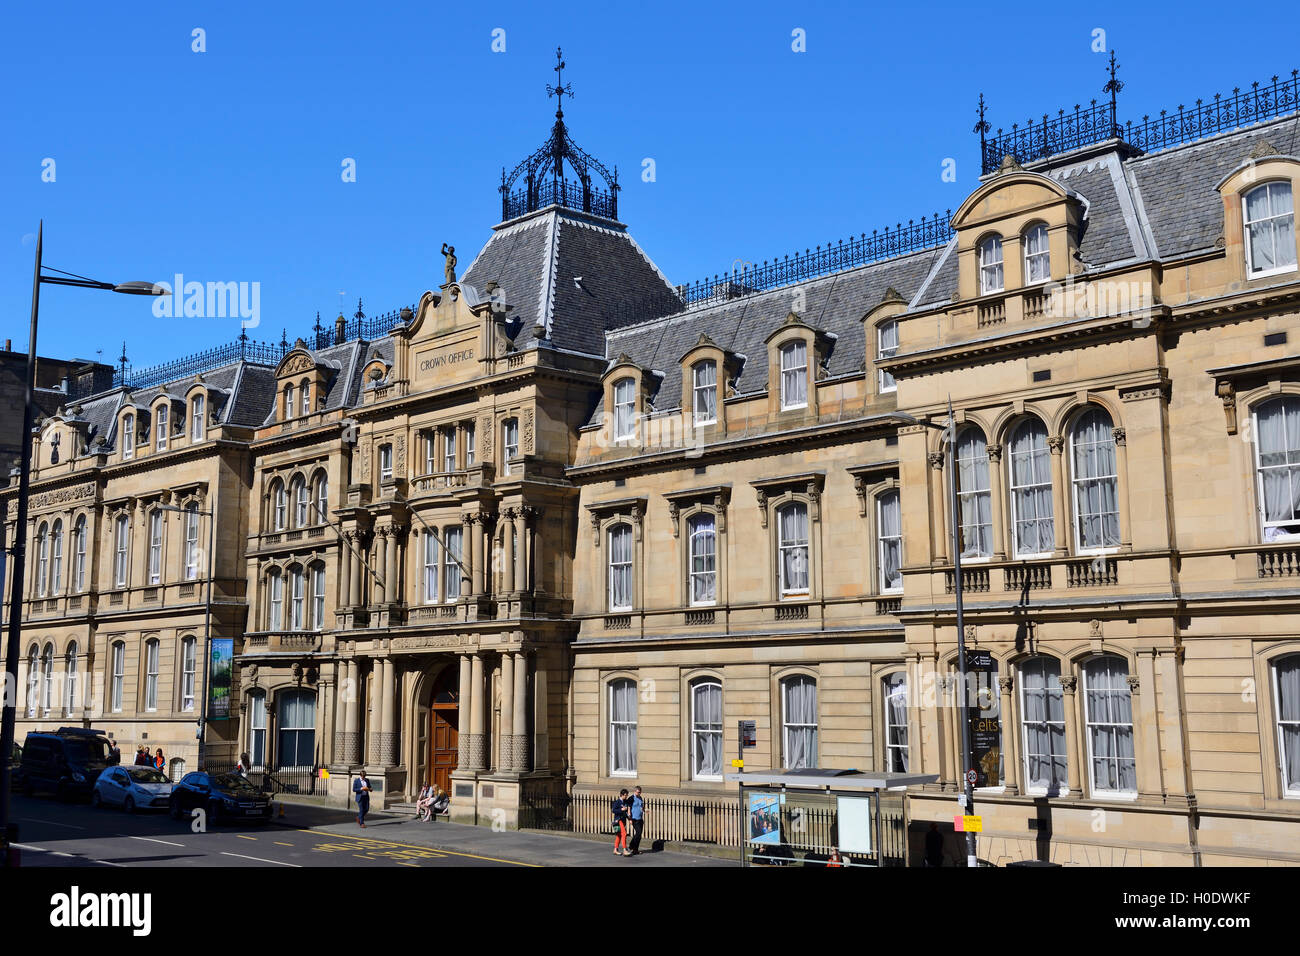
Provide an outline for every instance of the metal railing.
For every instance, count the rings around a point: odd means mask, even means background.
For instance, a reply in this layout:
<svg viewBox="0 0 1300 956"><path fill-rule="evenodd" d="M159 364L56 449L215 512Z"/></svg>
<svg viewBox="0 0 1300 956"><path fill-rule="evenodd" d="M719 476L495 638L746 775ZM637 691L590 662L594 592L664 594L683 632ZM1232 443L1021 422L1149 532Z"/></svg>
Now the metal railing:
<svg viewBox="0 0 1300 956"><path fill-rule="evenodd" d="M526 188L503 194L503 222L554 204L611 219L617 219L617 202L616 193L595 188L590 185L565 179L549 179L540 183L531 192Z"/></svg>

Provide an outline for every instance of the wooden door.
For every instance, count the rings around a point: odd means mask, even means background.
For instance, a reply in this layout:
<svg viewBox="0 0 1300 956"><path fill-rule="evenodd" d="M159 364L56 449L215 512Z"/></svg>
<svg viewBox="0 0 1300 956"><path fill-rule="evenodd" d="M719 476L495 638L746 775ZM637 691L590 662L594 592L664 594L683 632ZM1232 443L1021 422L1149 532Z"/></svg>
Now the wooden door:
<svg viewBox="0 0 1300 956"><path fill-rule="evenodd" d="M457 666L453 664L445 667L435 682L430 702L429 759L430 776L435 786L440 787L450 795L451 789L450 774L458 766L458 736L459 678Z"/></svg>

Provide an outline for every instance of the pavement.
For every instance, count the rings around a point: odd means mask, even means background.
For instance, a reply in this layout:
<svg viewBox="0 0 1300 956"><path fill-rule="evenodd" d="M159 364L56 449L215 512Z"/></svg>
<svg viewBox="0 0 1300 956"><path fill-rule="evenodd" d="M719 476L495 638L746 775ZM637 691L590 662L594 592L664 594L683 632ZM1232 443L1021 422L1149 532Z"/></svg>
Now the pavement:
<svg viewBox="0 0 1300 956"><path fill-rule="evenodd" d="M447 822L422 823L405 814L377 811L368 816L366 829L358 828L354 813L334 808L278 801L276 818L265 824L238 823L199 829L189 821L174 821L165 813L137 813L12 794L11 815L20 828L16 844L22 853L22 866L121 867L230 866L276 868L349 866L464 867L612 866L617 867L733 867L735 862L671 851L646 852L631 859L612 855L612 839L605 842L531 831L507 831Z"/></svg>

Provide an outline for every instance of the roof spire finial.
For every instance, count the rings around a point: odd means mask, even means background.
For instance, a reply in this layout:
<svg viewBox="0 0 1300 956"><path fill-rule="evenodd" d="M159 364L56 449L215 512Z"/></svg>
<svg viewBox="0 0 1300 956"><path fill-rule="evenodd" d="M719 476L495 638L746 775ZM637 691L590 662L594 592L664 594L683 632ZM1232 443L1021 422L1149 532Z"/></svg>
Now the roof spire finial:
<svg viewBox="0 0 1300 956"><path fill-rule="evenodd" d="M1111 133L1113 137L1119 136L1119 128L1117 121L1116 96L1124 87L1125 83L1117 78L1117 72L1119 65L1116 61L1115 51L1111 49L1109 58L1108 67L1109 79L1102 91L1110 93L1110 111Z"/></svg>
<svg viewBox="0 0 1300 956"><path fill-rule="evenodd" d="M562 71L565 67L561 48L557 46L556 54L557 64L553 69L557 74L557 85L553 86L548 84L547 89L548 98L554 95L557 99L557 107L556 118L561 120L563 116L562 107L562 99L566 94L572 98L574 94L571 85L562 83Z"/></svg>
<svg viewBox="0 0 1300 956"><path fill-rule="evenodd" d="M122 342L122 351L119 359L120 377L120 385L126 386L126 370L128 362L125 341Z"/></svg>

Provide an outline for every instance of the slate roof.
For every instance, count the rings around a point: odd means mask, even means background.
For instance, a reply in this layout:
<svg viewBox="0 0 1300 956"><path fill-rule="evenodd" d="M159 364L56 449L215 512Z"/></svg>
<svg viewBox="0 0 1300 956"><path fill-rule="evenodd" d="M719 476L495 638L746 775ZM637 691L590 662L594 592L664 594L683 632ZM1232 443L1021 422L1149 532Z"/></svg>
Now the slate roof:
<svg viewBox="0 0 1300 956"><path fill-rule="evenodd" d="M510 308L508 330L522 348L534 346L534 335L521 333L543 324L549 344L556 348L603 356L605 331L633 322L678 311L682 306L674 287L620 224L558 207L552 207L498 227L461 278L461 284L471 286L484 299L488 282L497 281Z"/></svg>

